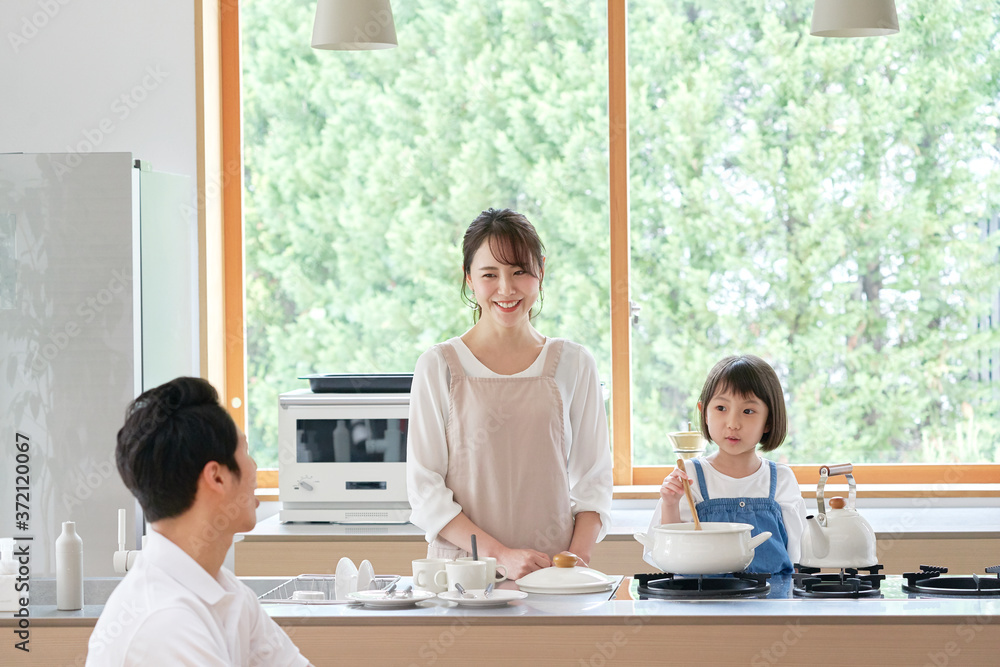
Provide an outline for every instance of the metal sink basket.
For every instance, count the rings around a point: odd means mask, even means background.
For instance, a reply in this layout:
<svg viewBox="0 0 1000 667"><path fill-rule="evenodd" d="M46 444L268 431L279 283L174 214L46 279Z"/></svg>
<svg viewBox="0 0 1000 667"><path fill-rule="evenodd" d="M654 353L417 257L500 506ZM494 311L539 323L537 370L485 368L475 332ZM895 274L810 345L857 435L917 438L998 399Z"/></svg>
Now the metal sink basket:
<svg viewBox="0 0 1000 667"><path fill-rule="evenodd" d="M311 604L315 605L330 604L342 604L346 601L336 599L336 575L302 574L283 583L258 597L262 603L275 604ZM370 590L382 590L400 579L400 575L376 575L373 579ZM292 599L295 591L318 591L323 593L325 599L321 600L301 599Z"/></svg>

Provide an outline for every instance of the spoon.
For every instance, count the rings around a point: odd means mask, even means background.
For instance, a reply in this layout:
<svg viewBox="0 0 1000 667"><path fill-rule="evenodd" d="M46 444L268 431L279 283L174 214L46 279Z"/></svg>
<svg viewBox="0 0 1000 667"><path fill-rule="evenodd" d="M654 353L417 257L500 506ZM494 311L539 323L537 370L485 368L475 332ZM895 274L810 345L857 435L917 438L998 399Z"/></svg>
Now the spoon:
<svg viewBox="0 0 1000 667"><path fill-rule="evenodd" d="M457 591L461 594L463 598L473 598L476 597L472 594L467 592L464 587L460 583L456 582L455 585Z"/></svg>
<svg viewBox="0 0 1000 667"><path fill-rule="evenodd" d="M489 598L493 591L494 590L495 582L491 582L487 587L484 592L484 598Z"/></svg>
<svg viewBox="0 0 1000 667"><path fill-rule="evenodd" d="M685 478L681 478L685 494L694 519L695 530L702 530L688 480ZM681 470L687 472L682 459L677 459L677 467Z"/></svg>
<svg viewBox="0 0 1000 667"><path fill-rule="evenodd" d="M476 535L472 533L471 537L472 559L474 560L478 560L477 542Z"/></svg>

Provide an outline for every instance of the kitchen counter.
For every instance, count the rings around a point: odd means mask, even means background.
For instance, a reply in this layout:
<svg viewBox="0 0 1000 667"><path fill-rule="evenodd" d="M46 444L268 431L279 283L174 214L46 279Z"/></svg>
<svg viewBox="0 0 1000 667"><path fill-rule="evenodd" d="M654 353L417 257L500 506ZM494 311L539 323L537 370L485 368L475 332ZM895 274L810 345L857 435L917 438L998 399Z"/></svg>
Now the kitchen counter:
<svg viewBox="0 0 1000 667"><path fill-rule="evenodd" d="M239 537L235 547L235 572L241 576L268 576L291 575L306 572L322 574L333 572L340 557L346 556L357 562L370 559L378 571L409 573L409 561L427 555L423 532L414 525L344 525L321 523L282 524L275 514L259 522L254 530ZM914 499L911 504L898 504L894 507L861 507L861 514L872 524L877 536L879 561L885 565L885 572L897 574L917 569L921 564L946 566L953 572L980 571L984 564L1000 564L1000 506L952 507L927 506L927 499ZM632 538L635 531L646 531L654 507L650 502L626 501L612 510L612 527L605 539L594 548L591 565L605 572L646 572L650 567L642 561L642 547Z"/></svg>
<svg viewBox="0 0 1000 667"><path fill-rule="evenodd" d="M532 596L501 608L464 608L439 600L424 601L414 608L392 610L368 609L345 605L266 605L267 610L315 664L431 665L544 663L557 665L653 664L774 665L816 664L893 665L994 665L1000 641L1000 599L961 598L836 600L768 599L697 601L632 600L628 592L631 579L626 577L612 600L608 595ZM7 639L0 647L1 664L72 664L81 654L101 608L98 604L77 612L59 612L49 605L32 606L32 662L15 661L10 631L0 631ZM257 592L265 592L282 580L261 578L246 580ZM12 626L13 619L2 618L0 628Z"/></svg>

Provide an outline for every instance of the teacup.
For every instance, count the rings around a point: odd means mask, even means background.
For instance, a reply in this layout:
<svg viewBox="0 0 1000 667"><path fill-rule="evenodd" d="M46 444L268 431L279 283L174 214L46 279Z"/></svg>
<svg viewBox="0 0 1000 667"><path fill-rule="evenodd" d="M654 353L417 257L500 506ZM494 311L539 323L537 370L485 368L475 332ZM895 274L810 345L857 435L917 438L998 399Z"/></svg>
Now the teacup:
<svg viewBox="0 0 1000 667"><path fill-rule="evenodd" d="M447 559L435 558L424 558L412 560L413 586L417 589L424 590L436 593L444 592L447 588L445 584L440 585L436 584L434 578L437 572L443 572L447 563L453 562Z"/></svg>
<svg viewBox="0 0 1000 667"><path fill-rule="evenodd" d="M483 590L487 585L487 562L480 560L474 561L470 559L447 562L444 571L437 572L434 577L435 583L440 586L446 586L448 590L457 590L456 584L461 584L465 590Z"/></svg>
<svg viewBox="0 0 1000 667"><path fill-rule="evenodd" d="M487 585L491 580L495 583L499 583L507 579L507 571L504 565L498 564L495 557L482 556L477 559L487 564L487 572L486 579ZM473 561L472 556L458 558L457 561Z"/></svg>

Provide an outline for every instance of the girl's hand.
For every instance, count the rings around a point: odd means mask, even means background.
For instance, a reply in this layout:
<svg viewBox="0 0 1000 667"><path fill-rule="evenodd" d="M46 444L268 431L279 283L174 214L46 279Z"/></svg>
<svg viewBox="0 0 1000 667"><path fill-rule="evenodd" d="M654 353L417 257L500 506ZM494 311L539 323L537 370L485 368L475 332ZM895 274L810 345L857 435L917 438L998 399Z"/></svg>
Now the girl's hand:
<svg viewBox="0 0 1000 667"><path fill-rule="evenodd" d="M660 496L664 503L677 504L684 495L684 488L682 480L686 480L690 483L692 480L681 468L677 467L663 480L660 489Z"/></svg>
<svg viewBox="0 0 1000 667"><path fill-rule="evenodd" d="M506 566L508 579L513 580L518 579L533 571L551 566L551 561L547 554L530 549L506 549L501 553L497 555L497 562Z"/></svg>
<svg viewBox="0 0 1000 667"><path fill-rule="evenodd" d="M681 522L679 505L681 497L685 495L682 479L691 481L687 474L678 466L664 479L660 487L661 507L660 524L672 524Z"/></svg>

